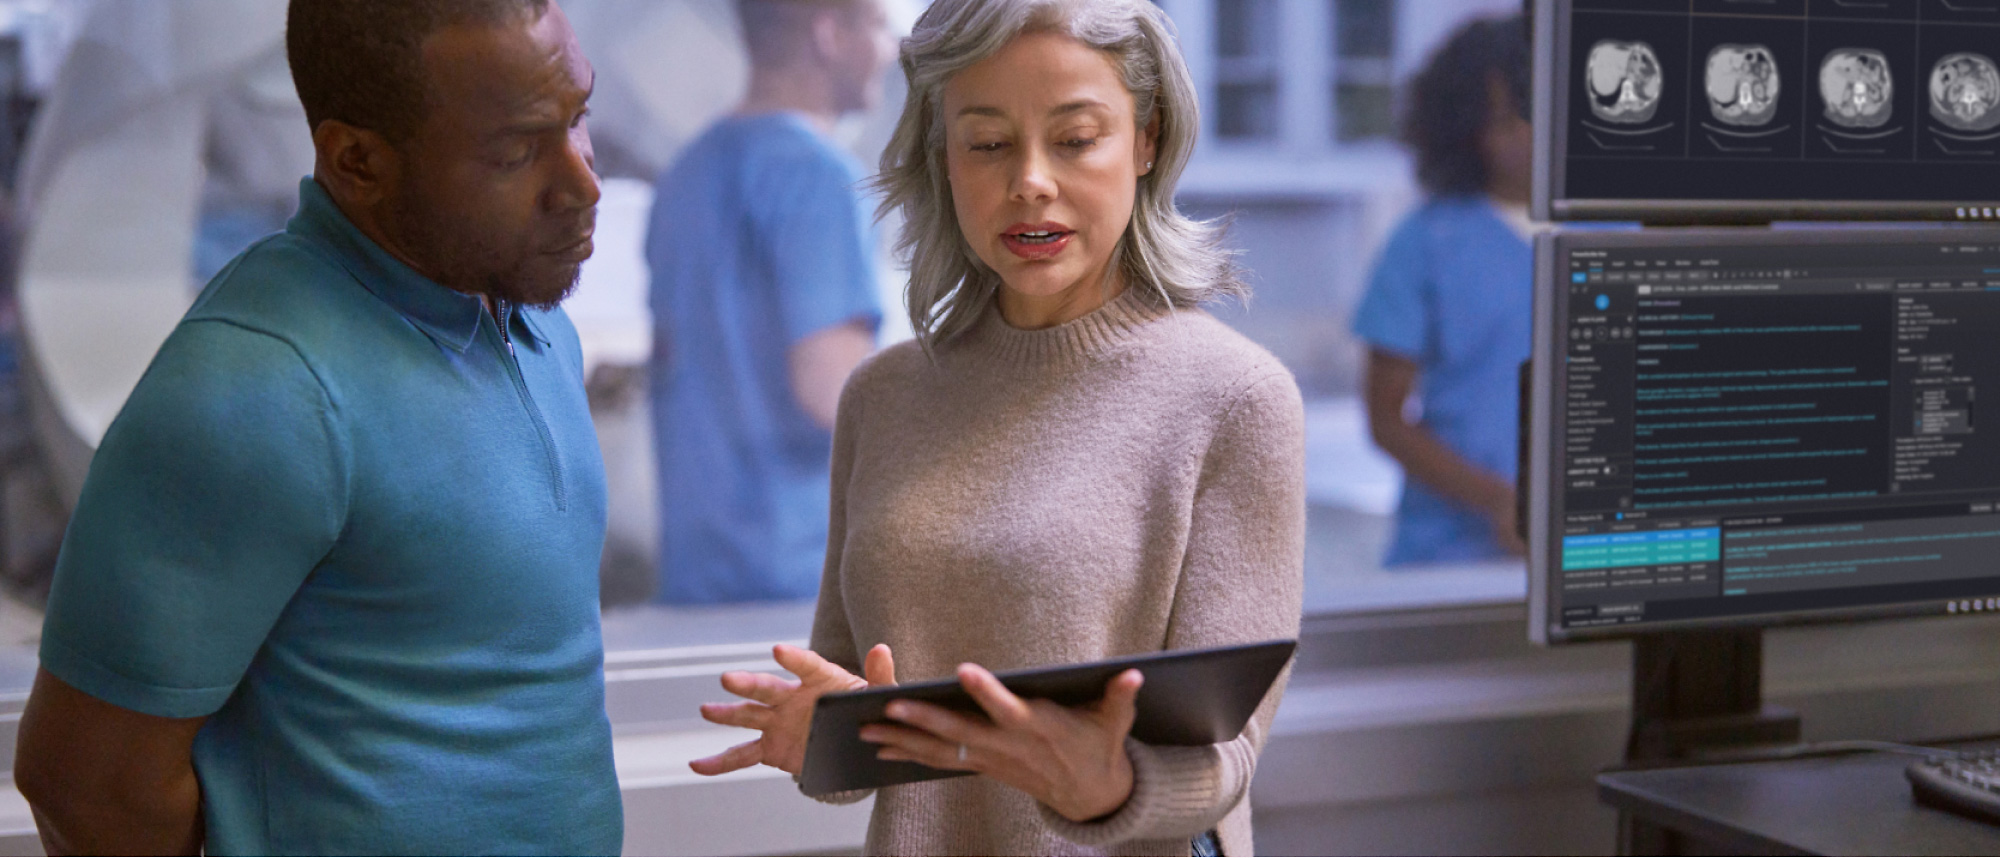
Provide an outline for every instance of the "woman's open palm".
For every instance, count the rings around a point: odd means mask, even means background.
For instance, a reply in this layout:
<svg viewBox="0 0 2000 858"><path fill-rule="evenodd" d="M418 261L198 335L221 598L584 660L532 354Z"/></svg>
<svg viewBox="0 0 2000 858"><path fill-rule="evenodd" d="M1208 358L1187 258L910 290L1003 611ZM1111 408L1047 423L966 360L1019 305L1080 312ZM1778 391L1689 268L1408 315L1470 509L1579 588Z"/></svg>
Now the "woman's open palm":
<svg viewBox="0 0 2000 858"><path fill-rule="evenodd" d="M747 699L739 702L702 704L701 716L711 723L760 731L762 736L712 756L691 761L690 768L698 774L714 776L762 763L796 775L801 771L812 715L817 699L824 694L895 684L893 656L887 644L878 644L867 653L864 662L865 681L810 650L786 645L774 646L773 654L778 664L798 678L794 680L770 674L733 671L722 674L721 683L726 691Z"/></svg>

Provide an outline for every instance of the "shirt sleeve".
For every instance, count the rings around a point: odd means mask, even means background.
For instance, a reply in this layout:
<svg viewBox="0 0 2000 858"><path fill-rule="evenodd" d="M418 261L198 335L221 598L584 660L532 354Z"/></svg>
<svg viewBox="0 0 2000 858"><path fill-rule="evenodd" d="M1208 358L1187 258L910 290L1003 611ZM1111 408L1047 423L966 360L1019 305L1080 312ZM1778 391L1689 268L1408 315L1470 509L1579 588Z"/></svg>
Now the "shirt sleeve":
<svg viewBox="0 0 2000 858"><path fill-rule="evenodd" d="M1419 362L1433 354L1435 345L1435 293L1420 213L1404 221L1386 244L1371 275L1368 287L1354 315L1353 326L1355 334L1372 346Z"/></svg>
<svg viewBox="0 0 2000 858"><path fill-rule="evenodd" d="M189 321L168 339L105 436L94 458L59 556L41 643L41 664L65 683L113 705L156 716L180 718L210 715L230 697L288 602L336 541L346 515L346 454L327 393L296 351L278 338L220 321Z"/></svg>
<svg viewBox="0 0 2000 858"><path fill-rule="evenodd" d="M786 156L753 185L751 204L759 235L758 248L770 270L787 345L795 344L812 333L859 319L874 329L883 314L877 296L873 232L862 208L854 173L825 152Z"/></svg>
<svg viewBox="0 0 2000 858"><path fill-rule="evenodd" d="M1203 462L1167 642L1167 649L1202 648L1298 637L1302 605L1305 521L1303 405L1297 388L1289 374L1279 371L1249 385L1224 415ZM1078 824L1041 805L1042 820L1060 836L1086 846L1106 846L1136 839L1190 838L1213 828L1244 800L1291 670L1287 666L1237 739L1213 745L1189 747L1152 746L1128 738L1127 748L1134 770L1133 792L1123 807L1106 818Z"/></svg>

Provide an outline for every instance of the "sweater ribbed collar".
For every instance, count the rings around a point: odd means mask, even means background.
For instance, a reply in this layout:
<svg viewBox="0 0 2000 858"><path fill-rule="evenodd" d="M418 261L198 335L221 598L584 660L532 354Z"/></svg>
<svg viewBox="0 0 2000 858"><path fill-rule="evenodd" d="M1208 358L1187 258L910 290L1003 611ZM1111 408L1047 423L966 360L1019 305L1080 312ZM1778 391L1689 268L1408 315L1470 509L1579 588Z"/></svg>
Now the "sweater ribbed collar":
<svg viewBox="0 0 2000 858"><path fill-rule="evenodd" d="M1035 330L1022 330L1007 324L996 306L991 306L962 343L963 354L971 358L1023 368L1076 368L1113 353L1135 340L1149 324L1172 315L1172 309L1160 306L1140 288L1130 287L1093 312L1061 325Z"/></svg>

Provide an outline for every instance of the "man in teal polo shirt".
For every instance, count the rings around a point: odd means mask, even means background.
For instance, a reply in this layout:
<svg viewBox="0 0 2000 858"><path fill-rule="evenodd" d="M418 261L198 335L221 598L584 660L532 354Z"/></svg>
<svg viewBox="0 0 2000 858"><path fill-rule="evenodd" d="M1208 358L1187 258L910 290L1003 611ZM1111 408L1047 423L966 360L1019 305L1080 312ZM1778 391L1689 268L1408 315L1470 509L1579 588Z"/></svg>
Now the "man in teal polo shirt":
<svg viewBox="0 0 2000 858"><path fill-rule="evenodd" d="M287 47L319 159L287 231L257 243L215 277L165 344L101 443L63 546L43 638L41 672L22 722L15 772L52 853L616 853L622 844L622 818L605 711L596 576L605 523L605 483L582 386L579 341L557 305L588 255L598 189L582 115L594 79L559 8L547 0L292 0Z"/></svg>

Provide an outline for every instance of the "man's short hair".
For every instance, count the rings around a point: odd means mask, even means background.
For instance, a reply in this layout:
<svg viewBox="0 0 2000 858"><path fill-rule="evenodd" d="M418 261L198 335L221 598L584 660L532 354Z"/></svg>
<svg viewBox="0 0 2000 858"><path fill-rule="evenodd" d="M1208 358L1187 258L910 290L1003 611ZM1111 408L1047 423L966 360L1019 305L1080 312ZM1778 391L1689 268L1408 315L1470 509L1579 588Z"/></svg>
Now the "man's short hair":
<svg viewBox="0 0 2000 858"><path fill-rule="evenodd" d="M425 116L426 89L422 67L422 49L426 40L439 30L455 25L502 23L525 16L533 20L545 12L550 0L290 0L286 30L286 49L295 85L314 131L323 121L336 120L401 141L414 134Z"/></svg>
<svg viewBox="0 0 2000 858"><path fill-rule="evenodd" d="M827 10L850 11L857 5L857 0L736 0L736 9L745 48L754 65L783 65L795 56L810 37L813 17Z"/></svg>

